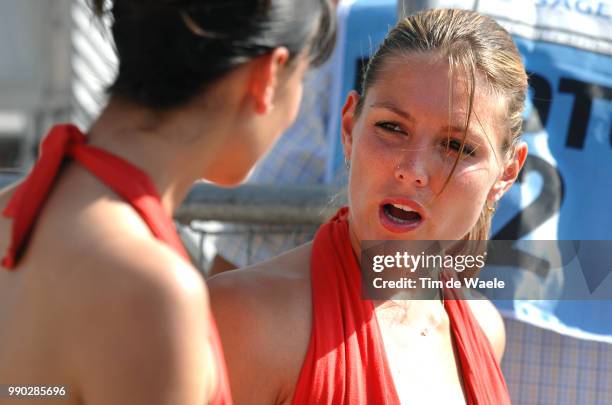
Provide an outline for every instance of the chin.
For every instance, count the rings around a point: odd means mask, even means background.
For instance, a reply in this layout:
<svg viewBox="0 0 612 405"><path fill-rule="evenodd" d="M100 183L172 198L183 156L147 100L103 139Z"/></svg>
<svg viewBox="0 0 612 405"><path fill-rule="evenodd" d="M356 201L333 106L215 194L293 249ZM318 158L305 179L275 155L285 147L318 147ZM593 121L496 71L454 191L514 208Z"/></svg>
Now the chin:
<svg viewBox="0 0 612 405"><path fill-rule="evenodd" d="M242 184L246 179L248 177L249 171L245 171L247 172L220 173L216 176L212 176L204 180L206 180L213 183L218 186L223 187L229 188L236 187Z"/></svg>

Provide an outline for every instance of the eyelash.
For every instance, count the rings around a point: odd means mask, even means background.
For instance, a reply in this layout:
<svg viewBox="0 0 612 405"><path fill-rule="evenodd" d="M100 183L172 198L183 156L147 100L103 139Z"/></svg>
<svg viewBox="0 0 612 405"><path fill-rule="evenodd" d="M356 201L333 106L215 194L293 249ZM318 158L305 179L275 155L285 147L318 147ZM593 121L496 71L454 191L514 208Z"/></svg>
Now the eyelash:
<svg viewBox="0 0 612 405"><path fill-rule="evenodd" d="M392 122L384 121L375 122L375 126L382 129L384 131L389 132L395 134L406 134L406 132L402 130L400 125L396 123ZM449 140L445 139L443 142L443 146L453 150L457 152L461 149L461 141L454 139ZM464 143L463 155L468 156L474 156L476 149L467 143Z"/></svg>
<svg viewBox="0 0 612 405"><path fill-rule="evenodd" d="M385 131L396 133L405 134L405 131L401 130L401 126L399 124L392 122L384 121L380 121L375 123L375 126L380 128L384 130Z"/></svg>
<svg viewBox="0 0 612 405"><path fill-rule="evenodd" d="M461 141L459 141L455 139L450 139L449 141L445 140L444 142L444 146L457 152L461 149ZM466 156L473 156L475 153L475 148L466 143L465 142L462 154Z"/></svg>

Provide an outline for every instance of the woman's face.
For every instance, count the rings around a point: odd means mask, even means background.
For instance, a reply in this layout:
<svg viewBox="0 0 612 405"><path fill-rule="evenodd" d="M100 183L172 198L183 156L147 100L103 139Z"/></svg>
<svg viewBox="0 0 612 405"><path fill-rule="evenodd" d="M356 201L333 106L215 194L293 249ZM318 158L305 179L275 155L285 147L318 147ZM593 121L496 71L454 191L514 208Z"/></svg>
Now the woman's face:
<svg viewBox="0 0 612 405"><path fill-rule="evenodd" d="M270 148L283 132L293 123L297 116L303 91L303 80L309 65L308 57L305 53L296 57L291 66L276 62L273 55L254 62L249 84L247 88L248 102L241 104L239 119L234 119L235 126L227 138L222 150L218 155L222 162L213 166L219 169L204 177L220 185L235 185L243 181L256 163ZM227 162L233 163L228 166Z"/></svg>
<svg viewBox="0 0 612 405"><path fill-rule="evenodd" d="M468 96L464 83L457 76L453 80L453 91L449 87L450 74L448 62L429 54L415 54L387 59L375 83L369 88L360 113L356 116L355 107L359 97L356 92L349 95L343 111L342 134L345 154L350 160L349 186L350 226L353 243L360 240L460 240L472 229L485 205L497 201L516 178L527 149L520 153L521 157L506 164L501 148L505 131L504 122L505 100L489 93L477 79L472 116L467 133L464 152L448 184L444 186L459 152L467 116Z"/></svg>

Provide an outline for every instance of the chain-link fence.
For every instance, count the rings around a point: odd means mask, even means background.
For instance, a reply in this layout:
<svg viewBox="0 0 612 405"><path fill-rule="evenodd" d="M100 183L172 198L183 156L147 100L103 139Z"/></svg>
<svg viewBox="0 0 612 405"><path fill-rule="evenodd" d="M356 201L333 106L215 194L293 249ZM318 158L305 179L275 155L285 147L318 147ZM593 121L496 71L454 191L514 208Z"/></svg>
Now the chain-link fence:
<svg viewBox="0 0 612 405"><path fill-rule="evenodd" d="M260 248L261 239L273 235L284 242L278 249L288 249L311 239L319 225L327 218L331 216L341 203L342 199L333 188L322 186L295 186L245 185L232 189L221 188L206 184L196 184L175 215L179 232L196 266L205 272L216 251L215 243L223 237L226 243L232 244L232 240L240 240L239 253L244 259L238 261L242 264L252 264L266 257L256 250Z"/></svg>

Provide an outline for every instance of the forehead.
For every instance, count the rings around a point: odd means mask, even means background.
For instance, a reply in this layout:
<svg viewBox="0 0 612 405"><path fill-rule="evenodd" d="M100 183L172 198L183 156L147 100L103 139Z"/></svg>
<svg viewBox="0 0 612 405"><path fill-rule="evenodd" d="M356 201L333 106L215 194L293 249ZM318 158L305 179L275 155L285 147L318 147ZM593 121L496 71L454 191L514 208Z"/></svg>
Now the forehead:
<svg viewBox="0 0 612 405"><path fill-rule="evenodd" d="M365 106L391 105L410 114L417 125L426 121L437 123L444 126L464 126L469 108L469 83L465 73L457 69L451 69L447 60L439 54L431 53L411 53L395 56L389 56L378 73L375 81L367 91ZM481 74L476 73L475 88L472 107L475 114L470 121L470 132L485 135L483 131L492 137L493 133L504 134L506 103L505 99L494 93Z"/></svg>

